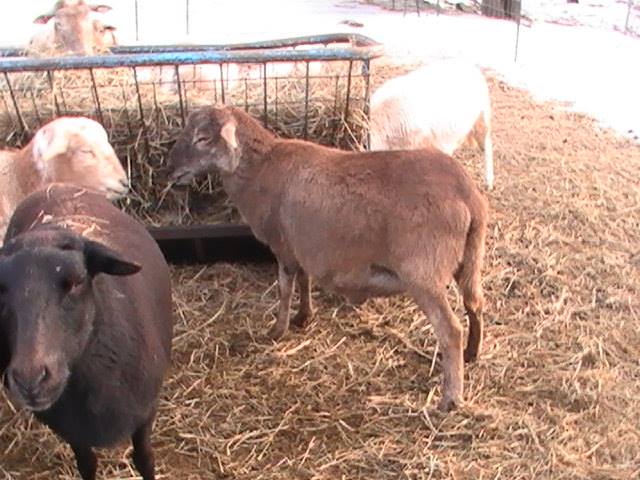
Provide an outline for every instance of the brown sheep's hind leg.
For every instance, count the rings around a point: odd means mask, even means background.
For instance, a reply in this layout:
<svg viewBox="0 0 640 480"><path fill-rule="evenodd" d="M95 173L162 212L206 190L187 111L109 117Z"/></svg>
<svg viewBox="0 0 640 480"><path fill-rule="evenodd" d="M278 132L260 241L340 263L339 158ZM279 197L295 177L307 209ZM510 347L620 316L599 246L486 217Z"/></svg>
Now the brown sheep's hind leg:
<svg viewBox="0 0 640 480"><path fill-rule="evenodd" d="M474 362L477 358L481 347L483 336L483 315L481 307L474 307L474 305L469 305L465 300L465 306L469 320L469 333L467 345L464 351L464 362Z"/></svg>
<svg viewBox="0 0 640 480"><path fill-rule="evenodd" d="M279 300L279 305L278 316L276 322L268 332L268 337L276 341L280 339L285 334L288 329L289 325L290 306L297 269L287 267L278 261L278 278Z"/></svg>
<svg viewBox="0 0 640 480"><path fill-rule="evenodd" d="M311 281L309 275L302 270L299 270L297 274L297 282L299 290L300 300L299 310L295 316L291 319L291 323L296 326L301 328L306 326L313 314L313 310L311 300Z"/></svg>
<svg viewBox="0 0 640 480"><path fill-rule="evenodd" d="M83 480L95 480L97 468L97 457L91 448L83 446L76 446L72 445L71 447L74 453L78 470L82 479Z"/></svg>
<svg viewBox="0 0 640 480"><path fill-rule="evenodd" d="M466 312L469 320L469 331L467 345L464 351L464 362L472 362L476 360L480 352L483 339L483 318L484 298L479 269L476 265L471 264L471 268L464 267L455 277L461 291Z"/></svg>
<svg viewBox="0 0 640 480"><path fill-rule="evenodd" d="M462 352L463 332L461 324L451 309L446 297L445 289L441 291L430 291L424 290L416 292L412 292L412 296L432 324L442 351L443 377L443 396L438 408L443 411L449 411L458 407L462 400L463 388L463 357Z"/></svg>
<svg viewBox="0 0 640 480"><path fill-rule="evenodd" d="M147 422L146 422L136 430L132 436L133 454L133 461L136 468L144 480L155 480L155 460L150 438L155 414L152 414Z"/></svg>

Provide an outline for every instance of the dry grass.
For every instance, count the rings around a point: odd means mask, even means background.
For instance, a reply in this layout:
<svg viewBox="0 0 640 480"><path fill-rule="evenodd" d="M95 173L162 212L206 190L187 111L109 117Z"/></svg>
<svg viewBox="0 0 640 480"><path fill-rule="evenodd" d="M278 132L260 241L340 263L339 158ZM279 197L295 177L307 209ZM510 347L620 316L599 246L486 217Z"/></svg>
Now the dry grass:
<svg viewBox="0 0 640 480"><path fill-rule="evenodd" d="M640 146L598 129L589 118L532 102L525 93L492 80L497 174L497 187L490 195L492 217L484 280L487 300L487 342L478 362L465 370L466 403L459 411L444 416L434 411L442 380L433 333L413 303L403 298L372 300L356 308L338 298L315 290L317 317L305 331L292 331L276 345L261 340L274 316L276 301L274 266L214 265L173 269L176 317L174 364L164 388L153 441L156 448L159 478L202 479L500 479L631 479L640 476L639 364L640 260ZM5 400L0 401L0 479L76 478L70 450L24 413L13 413ZM104 451L100 469L102 478L136 478L128 459L127 448ZM458 155L480 182L481 154L466 150ZM458 315L463 314L454 291L450 292Z"/></svg>

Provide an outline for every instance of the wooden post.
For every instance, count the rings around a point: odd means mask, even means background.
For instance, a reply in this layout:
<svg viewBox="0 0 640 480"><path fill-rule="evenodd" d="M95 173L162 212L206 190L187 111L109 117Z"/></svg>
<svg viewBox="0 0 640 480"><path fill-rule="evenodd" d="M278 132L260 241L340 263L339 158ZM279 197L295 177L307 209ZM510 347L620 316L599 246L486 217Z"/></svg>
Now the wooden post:
<svg viewBox="0 0 640 480"><path fill-rule="evenodd" d="M486 16L501 18L513 18L515 19L519 18L521 10L521 0L482 0L481 10L482 14Z"/></svg>

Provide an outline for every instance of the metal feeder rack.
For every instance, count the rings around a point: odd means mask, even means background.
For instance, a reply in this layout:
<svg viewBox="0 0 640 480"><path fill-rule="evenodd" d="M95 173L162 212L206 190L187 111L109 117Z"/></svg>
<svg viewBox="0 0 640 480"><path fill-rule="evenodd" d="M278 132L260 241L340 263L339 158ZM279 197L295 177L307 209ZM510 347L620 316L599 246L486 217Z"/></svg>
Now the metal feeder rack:
<svg viewBox="0 0 640 480"><path fill-rule="evenodd" d="M263 124L285 136L307 139L345 148L367 146L367 133L352 127L351 120L360 114L368 119L371 61L382 55L382 46L369 38L355 34L328 34L239 44L211 45L119 46L106 55L32 58L23 49L11 48L0 49L0 131L7 146L23 146L41 125L60 115L82 115L99 121L107 130L110 140L129 172L133 193L125 209L132 209L144 221L159 209L166 195L164 155L183 126L189 111L199 105L217 103L237 105L262 120ZM184 225L153 219L145 223L171 262L185 262L269 258L268 249L257 242L246 225L221 220ZM318 133L323 129L328 133L321 139ZM290 72L280 67L294 65ZM140 193L145 186L152 193Z"/></svg>

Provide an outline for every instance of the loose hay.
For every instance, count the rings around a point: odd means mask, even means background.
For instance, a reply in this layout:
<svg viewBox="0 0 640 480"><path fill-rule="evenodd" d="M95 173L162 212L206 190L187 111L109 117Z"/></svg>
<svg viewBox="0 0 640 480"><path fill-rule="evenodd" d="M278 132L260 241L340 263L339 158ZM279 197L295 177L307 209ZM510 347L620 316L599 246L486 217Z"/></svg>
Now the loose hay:
<svg viewBox="0 0 640 480"><path fill-rule="evenodd" d="M160 478L205 479L335 479L339 478L406 479L468 478L549 479L628 479L640 476L640 397L638 313L640 309L640 192L637 181L640 170L640 147L597 128L587 117L533 102L525 93L493 79L490 83L494 107L494 136L498 181L490 196L492 215L484 282L487 300L487 338L478 362L466 368L465 406L449 416L434 412L441 381L435 338L416 306L406 298L378 299L353 308L339 298L314 290L317 315L306 331L292 331L278 344L265 343L261 337L276 314L275 266L216 265L173 269L176 319L173 368L164 388L153 440ZM70 450L25 413L14 413L6 400L0 398L0 478L76 478ZM99 473L105 478L136 478L128 459L129 447L104 452ZM479 152L464 149L458 156L480 182ZM458 316L463 312L454 291L450 294Z"/></svg>

